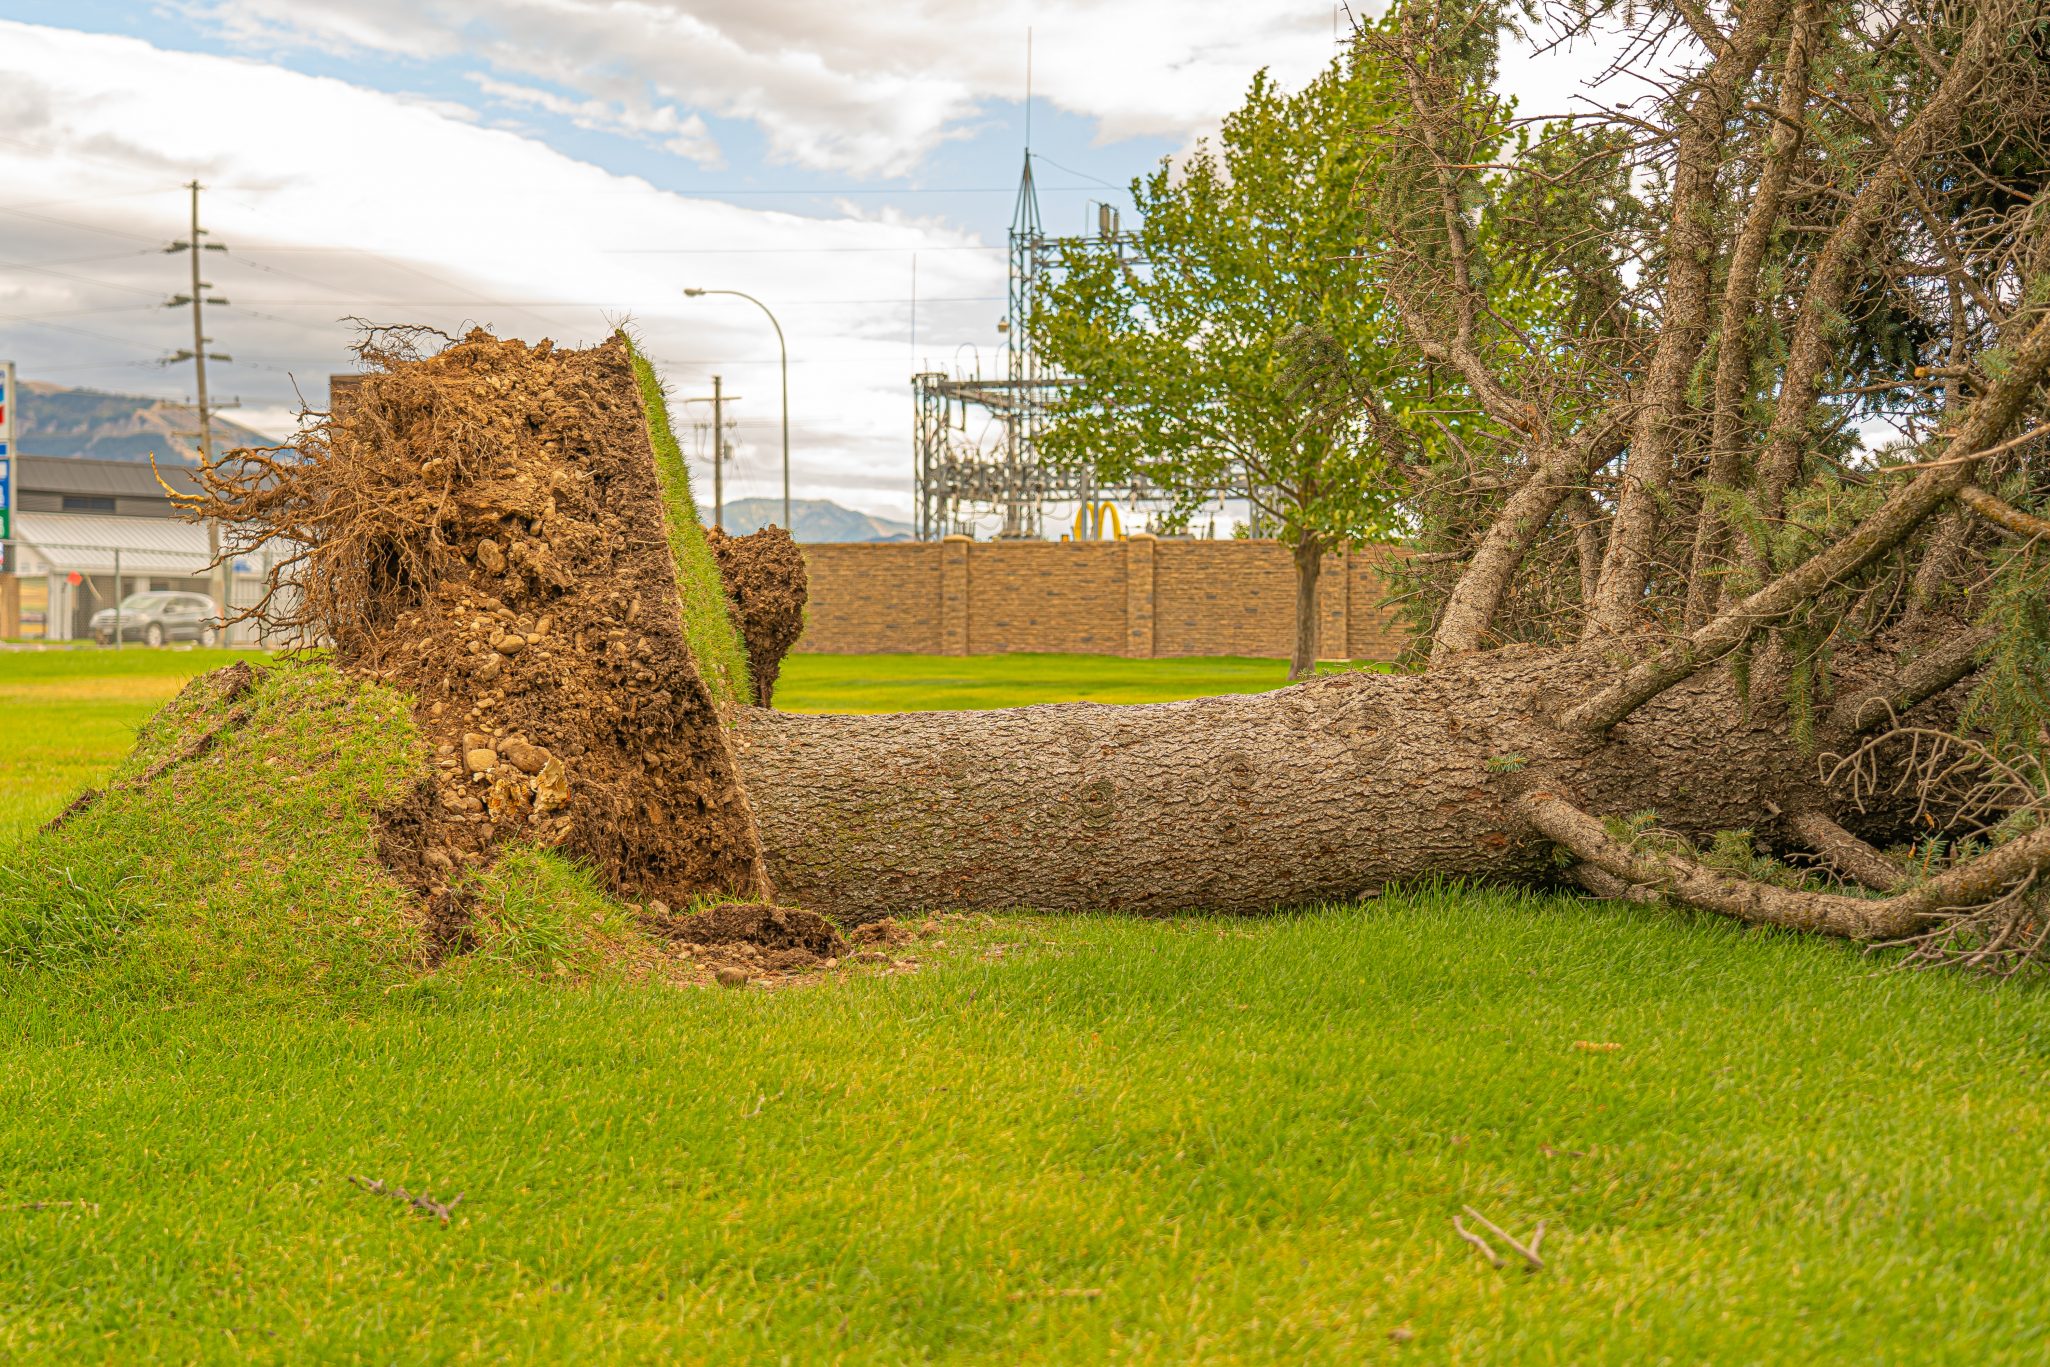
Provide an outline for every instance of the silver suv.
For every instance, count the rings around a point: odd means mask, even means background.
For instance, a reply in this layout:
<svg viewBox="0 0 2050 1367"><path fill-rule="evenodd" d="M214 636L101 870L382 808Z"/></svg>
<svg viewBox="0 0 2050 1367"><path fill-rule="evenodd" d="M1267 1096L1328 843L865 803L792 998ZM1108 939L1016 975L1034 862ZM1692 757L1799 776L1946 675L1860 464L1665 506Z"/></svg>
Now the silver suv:
<svg viewBox="0 0 2050 1367"><path fill-rule="evenodd" d="M88 631L101 646L115 641L117 618L122 641L138 641L155 648L172 641L192 641L204 646L214 646L219 639L220 611L215 601L206 595L161 591L133 593L121 601L120 609L103 609L91 617Z"/></svg>

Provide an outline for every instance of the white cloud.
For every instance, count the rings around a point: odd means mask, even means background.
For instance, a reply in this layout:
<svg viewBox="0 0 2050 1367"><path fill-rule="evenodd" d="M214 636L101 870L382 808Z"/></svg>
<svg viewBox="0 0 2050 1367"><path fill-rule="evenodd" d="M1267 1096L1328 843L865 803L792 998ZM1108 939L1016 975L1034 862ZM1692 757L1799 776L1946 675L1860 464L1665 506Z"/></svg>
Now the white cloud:
<svg viewBox="0 0 2050 1367"><path fill-rule="evenodd" d="M345 6L309 5L302 0L192 0L191 10L233 40L261 52L299 45L337 52L366 51L428 59L471 61L615 106L670 105L758 123L780 161L858 174L900 174L975 117L982 103L1024 94L1027 27L1034 28L1034 92L1067 111L1093 119L1104 141L1145 134L1187 138L1235 105L1255 69L1266 65L1290 85L1319 69L1333 54L1331 9L1299 0L1120 0L991 0L973 7L948 0L903 0L889 8L790 0L357 0Z"/></svg>
<svg viewBox="0 0 2050 1367"><path fill-rule="evenodd" d="M210 281L234 306L209 315L209 330L238 361L212 375L215 390L251 400L243 420L288 429L293 381L318 406L328 373L349 368L347 315L430 323L452 332L473 319L510 335L589 343L629 316L681 394L698 395L716 368L740 403L747 454L728 495L770 494L777 485L777 350L764 318L741 300L681 298L683 284L746 289L771 304L790 339L795 491L901 517L909 512L909 289L912 251L919 252L920 334L991 340L1003 290L1003 256L953 229L899 214L821 220L678 196L574 160L531 139L455 119L429 105L251 61L164 51L133 40L0 21L0 85L8 108L30 114L0 146L0 349L26 377L177 396L189 383L187 368L157 370L151 361L190 340L184 312L162 308L185 264L161 248L183 232L183 179L203 180L208 227L233 250L206 261Z"/></svg>
<svg viewBox="0 0 2050 1367"><path fill-rule="evenodd" d="M482 93L505 104L533 108L568 119L575 126L586 130L617 133L648 141L711 170L724 165L720 150L700 115L681 115L674 106L636 107L597 99L572 100L549 91L497 80L472 72L470 79Z"/></svg>

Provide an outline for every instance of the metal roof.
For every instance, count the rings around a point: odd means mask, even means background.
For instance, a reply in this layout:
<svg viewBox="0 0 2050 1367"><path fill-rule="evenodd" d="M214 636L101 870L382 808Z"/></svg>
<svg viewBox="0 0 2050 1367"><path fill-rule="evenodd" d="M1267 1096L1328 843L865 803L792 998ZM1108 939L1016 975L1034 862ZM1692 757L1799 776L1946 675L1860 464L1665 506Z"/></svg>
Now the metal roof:
<svg viewBox="0 0 2050 1367"><path fill-rule="evenodd" d="M199 576L211 560L206 527L166 518L22 511L15 515L14 532L19 572L25 575L73 572L101 574L113 572L118 548L122 573Z"/></svg>
<svg viewBox="0 0 2050 1367"><path fill-rule="evenodd" d="M14 458L16 491L79 495L166 498L156 478L159 473L172 488L182 493L199 491L199 483L193 467L160 461L154 472L147 462L109 461L25 455Z"/></svg>

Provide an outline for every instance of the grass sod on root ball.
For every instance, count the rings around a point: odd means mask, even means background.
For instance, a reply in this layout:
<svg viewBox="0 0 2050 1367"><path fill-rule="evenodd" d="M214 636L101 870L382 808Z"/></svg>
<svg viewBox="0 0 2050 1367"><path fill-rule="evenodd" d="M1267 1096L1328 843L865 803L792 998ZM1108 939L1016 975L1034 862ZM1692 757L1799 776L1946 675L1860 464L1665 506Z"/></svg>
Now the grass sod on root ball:
<svg viewBox="0 0 2050 1367"><path fill-rule="evenodd" d="M238 453L207 471L191 513L215 518L245 540L278 535L306 548L296 608L279 625L332 643L334 664L347 676L400 688L414 700L414 720L431 751L428 773L407 799L381 815L380 854L421 903L435 952L457 952L470 944L468 880L513 844L551 847L595 872L614 893L678 903L696 894L758 897L765 887L749 816L722 726L721 704L750 694L722 589L667 428L661 392L623 334L581 351L499 339L477 329L427 356L377 332L361 348L370 367L342 404L301 431L289 466L261 453Z"/></svg>

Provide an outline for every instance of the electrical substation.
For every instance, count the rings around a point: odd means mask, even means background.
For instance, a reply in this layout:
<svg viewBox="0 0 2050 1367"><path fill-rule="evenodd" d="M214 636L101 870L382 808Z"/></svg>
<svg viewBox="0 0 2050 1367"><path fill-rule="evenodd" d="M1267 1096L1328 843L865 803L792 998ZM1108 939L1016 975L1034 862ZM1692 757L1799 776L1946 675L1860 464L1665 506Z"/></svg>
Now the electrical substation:
<svg viewBox="0 0 2050 1367"><path fill-rule="evenodd" d="M1097 203L1095 232L1069 236L1049 236L1042 225L1031 152L1027 149L1009 238L1007 310L999 327L1005 342L1002 374L985 376L978 361L972 374L925 371L913 375L915 472L914 535L924 541L959 533L973 535L993 518L998 539L1042 539L1066 534L1080 541L1122 534L1124 520L1164 501L1144 483L1098 485L1091 470L1057 467L1041 460L1037 444L1062 389L1071 382L1046 366L1034 343L1031 316L1042 281L1057 268L1063 246L1096 244L1123 254L1134 249L1112 204ZM1073 507L1073 527L1048 527L1051 509Z"/></svg>

